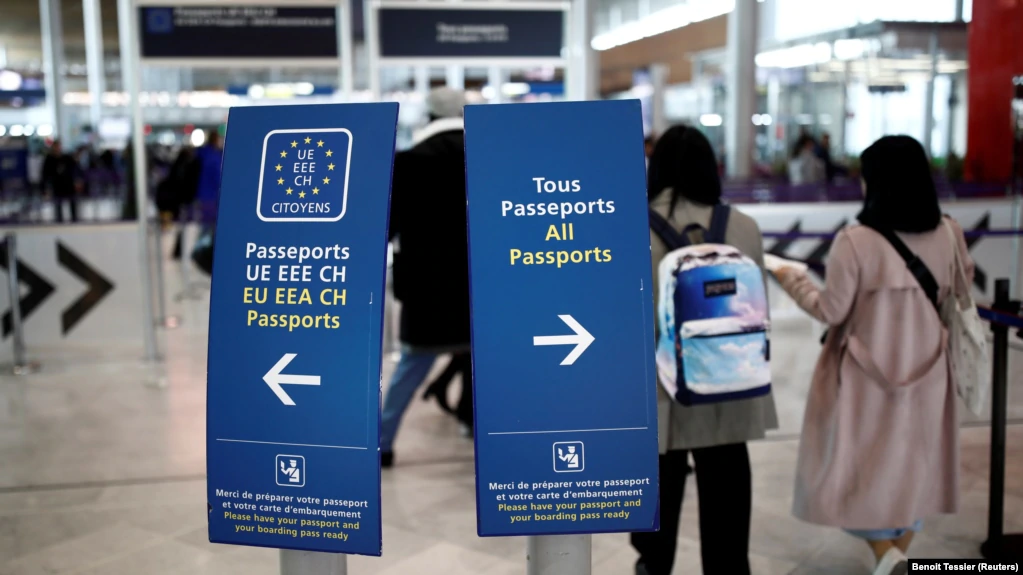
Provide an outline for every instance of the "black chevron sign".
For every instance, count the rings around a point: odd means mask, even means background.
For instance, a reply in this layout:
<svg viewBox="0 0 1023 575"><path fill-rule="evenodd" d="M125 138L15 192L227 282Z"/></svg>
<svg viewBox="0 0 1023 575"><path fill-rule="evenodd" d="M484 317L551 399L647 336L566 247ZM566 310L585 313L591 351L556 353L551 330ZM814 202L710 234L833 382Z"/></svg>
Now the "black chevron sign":
<svg viewBox="0 0 1023 575"><path fill-rule="evenodd" d="M21 260L16 260L16 267L19 283L26 285L28 289L27 293L20 298L19 305L21 318L23 322L39 307L42 302L54 292L55 288ZM8 337L12 330L12 313L9 308L2 316L2 332L3 338ZM0 266L5 270L9 270L8 263L6 239L0 242Z"/></svg>
<svg viewBox="0 0 1023 575"><path fill-rule="evenodd" d="M87 264L78 256L58 240L57 245L57 257L60 264L90 286L87 291L63 311L61 316L62 332L65 336L115 287L112 283Z"/></svg>

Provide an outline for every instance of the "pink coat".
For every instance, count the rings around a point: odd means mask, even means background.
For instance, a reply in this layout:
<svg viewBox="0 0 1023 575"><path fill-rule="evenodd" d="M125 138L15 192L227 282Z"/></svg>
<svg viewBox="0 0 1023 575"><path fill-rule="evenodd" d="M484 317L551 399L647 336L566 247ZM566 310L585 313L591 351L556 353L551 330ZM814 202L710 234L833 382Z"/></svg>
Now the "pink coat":
<svg viewBox="0 0 1023 575"><path fill-rule="evenodd" d="M818 361L807 400L798 460L793 511L798 518L812 523L854 529L902 528L933 514L954 513L958 505L959 468L957 400L946 353L947 333L936 311L903 260L881 235L866 227L856 225L839 232L831 249L823 291L805 275L797 274L787 277L783 287L809 313L832 327ZM953 253L947 231L943 225L931 233L898 235L925 263L939 284L939 303L948 296L952 282ZM960 227L950 219L968 279L972 282L973 266Z"/></svg>

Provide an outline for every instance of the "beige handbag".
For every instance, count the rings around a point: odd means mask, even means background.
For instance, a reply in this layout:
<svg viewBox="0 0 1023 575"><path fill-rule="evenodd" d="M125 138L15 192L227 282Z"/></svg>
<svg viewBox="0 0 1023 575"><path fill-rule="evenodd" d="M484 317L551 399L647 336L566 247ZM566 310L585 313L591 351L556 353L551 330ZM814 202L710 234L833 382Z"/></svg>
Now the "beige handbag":
<svg viewBox="0 0 1023 575"><path fill-rule="evenodd" d="M966 278L955 233L948 221L944 219L943 224L947 232L954 257L951 293L945 298L940 311L941 318L948 331L948 350L952 368L951 375L958 393L973 414L980 415L983 410L991 383L991 363L986 336L987 330L977 311L976 304L971 294L971 287Z"/></svg>

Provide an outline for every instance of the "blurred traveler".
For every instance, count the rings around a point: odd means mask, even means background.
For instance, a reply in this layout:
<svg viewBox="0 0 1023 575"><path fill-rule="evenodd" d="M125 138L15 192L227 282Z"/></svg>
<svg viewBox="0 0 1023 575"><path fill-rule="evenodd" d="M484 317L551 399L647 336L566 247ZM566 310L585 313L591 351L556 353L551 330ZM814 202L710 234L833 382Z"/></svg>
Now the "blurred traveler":
<svg viewBox="0 0 1023 575"><path fill-rule="evenodd" d="M122 205L122 220L136 220L138 217L134 157L134 149L132 140L129 139L122 153L122 161L124 173L125 189L125 194ZM147 168L149 164L148 151L146 151L147 161Z"/></svg>
<svg viewBox="0 0 1023 575"><path fill-rule="evenodd" d="M223 144L218 130L214 128L209 132L204 145L195 150L198 178L195 199L198 205L201 227L201 231L191 254L192 261L205 273L211 275L214 255L213 251L217 210L219 199L223 158Z"/></svg>
<svg viewBox="0 0 1023 575"><path fill-rule="evenodd" d="M395 155L389 236L395 242L394 269L394 295L401 303L399 338L402 343L401 357L392 378L383 404L380 445L383 465L389 467L393 461L393 443L404 413L418 388L426 378L438 354L467 354L470 340L468 258L466 231L466 209L463 107L464 93L446 88L436 88L426 98L431 123L413 135L413 149ZM472 423L471 373L464 373L462 398L457 409L460 421L469 427Z"/></svg>
<svg viewBox="0 0 1023 575"><path fill-rule="evenodd" d="M824 162L815 154L816 144L811 135L801 134L794 147L792 157L789 162L789 175L792 185L802 185L824 183L826 179L826 171Z"/></svg>
<svg viewBox="0 0 1023 575"><path fill-rule="evenodd" d="M960 226L948 217L943 219L924 147L908 136L884 137L863 152L861 159L866 199L857 224L839 232L829 254L825 287L821 289L803 272L787 266L775 272L783 287L805 311L831 327L815 370L807 402L799 454L793 511L798 518L815 524L840 527L867 541L878 561L876 575L907 573L905 553L924 517L957 511L959 456L956 388L951 379L947 346L948 334L936 309L952 291L955 256L961 262L970 283L974 268Z"/></svg>
<svg viewBox="0 0 1023 575"><path fill-rule="evenodd" d="M764 438L767 430L777 428L777 417L772 395L700 405L685 406L673 400L658 382L651 382L657 387L658 431L660 458L660 532L631 534L631 543L640 555L636 567L637 575L667 575L671 572L677 548L678 528L687 474L693 471L688 462L689 454L693 458L698 489L702 570L707 575L749 575L750 569L748 559L752 488L750 464L746 441ZM694 223L708 229L714 205L720 204L722 188L716 160L710 144L698 129L676 125L665 132L655 146L648 173L649 209L664 217L678 233ZM763 244L759 227L752 218L732 208L725 234L726 243L739 249L763 268ZM667 254L667 245L651 231L652 258L655 265ZM654 301L658 301L659 286L654 282Z"/></svg>
<svg viewBox="0 0 1023 575"><path fill-rule="evenodd" d="M656 137L652 134L648 135L644 138L644 148L645 160L647 168L649 168L649 164L656 142Z"/></svg>
<svg viewBox="0 0 1023 575"><path fill-rule="evenodd" d="M215 221L220 189L223 158L223 146L219 131L215 128L210 130L204 145L195 150L195 156L197 164L198 176L195 198L199 205L202 220L204 224L212 225Z"/></svg>
<svg viewBox="0 0 1023 575"><path fill-rule="evenodd" d="M82 175L76 159L63 151L61 140L55 140L52 145L43 163L41 184L44 191L53 193L57 222L65 222L64 209L65 200L70 204L70 222L77 222L77 203L76 196L83 187Z"/></svg>
<svg viewBox="0 0 1023 575"><path fill-rule="evenodd" d="M471 353L454 353L447 366L438 377L428 384L423 395L424 400L435 398L439 406L443 411L460 419L458 412L448 404L448 390L455 376L460 376L463 386L471 385ZM468 425L472 424L471 420Z"/></svg>
<svg viewBox="0 0 1023 575"><path fill-rule="evenodd" d="M196 198L200 174L199 165L195 155L195 149L185 144L180 150L167 175L157 187L156 196L156 206L166 220L173 222L179 219L182 210L189 208ZM182 252L183 230L178 229L172 255L173 259L181 259Z"/></svg>
<svg viewBox="0 0 1023 575"><path fill-rule="evenodd" d="M823 162L825 169L825 177L828 184L833 183L835 176L848 174L847 168L835 163L831 154L831 136L827 131L821 134L821 138L815 149L815 155Z"/></svg>
<svg viewBox="0 0 1023 575"><path fill-rule="evenodd" d="M81 145L75 150L74 157L78 167L79 180L81 184L77 190L77 195L84 197L88 197L92 191L90 181L95 164L95 160L92 151L88 145Z"/></svg>

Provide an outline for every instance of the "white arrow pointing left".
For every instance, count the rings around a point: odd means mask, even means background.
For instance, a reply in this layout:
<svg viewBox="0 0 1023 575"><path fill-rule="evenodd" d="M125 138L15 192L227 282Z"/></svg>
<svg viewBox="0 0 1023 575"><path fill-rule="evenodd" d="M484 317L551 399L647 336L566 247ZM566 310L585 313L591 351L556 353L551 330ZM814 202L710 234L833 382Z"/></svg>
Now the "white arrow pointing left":
<svg viewBox="0 0 1023 575"><path fill-rule="evenodd" d="M534 346L561 345L576 345L573 349L563 360L560 365L572 365L590 345L595 339L581 324L570 315L559 315L558 317L574 331L575 335L545 336L534 336Z"/></svg>
<svg viewBox="0 0 1023 575"><path fill-rule="evenodd" d="M283 389L280 385L320 385L320 376L282 374L282 372L297 355L293 353L287 353L264 375L263 379L270 388L285 405L294 406L295 402L291 398Z"/></svg>

